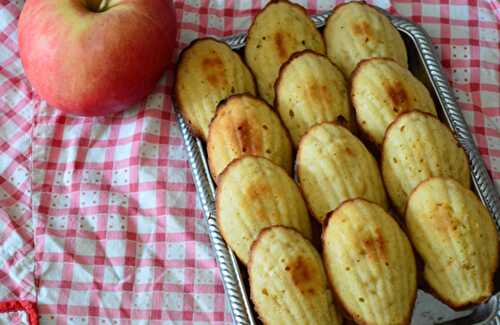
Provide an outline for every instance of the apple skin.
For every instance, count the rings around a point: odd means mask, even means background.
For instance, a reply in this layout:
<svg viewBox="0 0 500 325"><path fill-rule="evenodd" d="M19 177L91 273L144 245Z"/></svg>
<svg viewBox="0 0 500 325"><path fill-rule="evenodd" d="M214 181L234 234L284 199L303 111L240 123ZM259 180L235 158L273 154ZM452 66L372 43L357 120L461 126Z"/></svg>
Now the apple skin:
<svg viewBox="0 0 500 325"><path fill-rule="evenodd" d="M79 0L27 0L22 11L19 22L19 42L20 54L25 73L35 91L52 106L70 114L88 116L105 115L123 110L147 96L155 87L172 58L176 41L176 26L175 13L171 0L109 0L110 7L102 12L92 12Z"/></svg>

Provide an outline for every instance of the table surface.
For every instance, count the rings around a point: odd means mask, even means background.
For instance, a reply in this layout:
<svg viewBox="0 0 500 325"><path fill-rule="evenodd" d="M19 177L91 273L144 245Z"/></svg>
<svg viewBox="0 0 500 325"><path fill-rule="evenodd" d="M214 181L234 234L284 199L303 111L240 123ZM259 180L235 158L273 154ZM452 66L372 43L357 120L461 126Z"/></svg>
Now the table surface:
<svg viewBox="0 0 500 325"><path fill-rule="evenodd" d="M19 60L17 41L17 21L24 1L0 0L0 208L0 301L36 301L42 324L82 324L231 323L231 316L225 302L223 287L211 249L187 161L187 155L176 123L171 101L172 74L170 70L147 99L123 113L101 118L84 118L67 116L48 106L32 90ZM456 93L461 108L495 184L500 188L500 4L494 0L458 0L452 5L442 1L368 1L422 25L432 37L446 73ZM244 31L265 1L223 1L192 0L175 2L179 29L178 50L195 38L207 35L225 36ZM335 1L301 1L311 14L331 10ZM23 313L0 313L0 322L26 321Z"/></svg>

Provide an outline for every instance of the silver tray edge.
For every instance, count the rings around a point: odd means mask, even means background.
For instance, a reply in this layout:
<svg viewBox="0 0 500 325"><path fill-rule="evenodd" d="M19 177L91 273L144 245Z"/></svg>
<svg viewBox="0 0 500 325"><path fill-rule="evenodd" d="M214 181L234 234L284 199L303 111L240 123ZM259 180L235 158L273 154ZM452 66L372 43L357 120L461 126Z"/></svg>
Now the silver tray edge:
<svg viewBox="0 0 500 325"><path fill-rule="evenodd" d="M380 9L391 21L396 28L410 37L414 42L439 101L443 108L444 115L450 127L468 155L473 183L480 198L493 216L498 231L500 231L500 201L498 193L489 175L458 105L454 94L442 70L440 62L429 37L423 28L405 18L392 16L385 11ZM239 325L256 324L253 311L248 297L236 257L226 244L217 226L215 215L215 187L210 175L202 141L194 137L191 133L189 127L176 107L176 116L187 151L188 159L192 172L198 196L200 200L208 228L208 233L220 271L223 284L230 307L234 323ZM488 319L480 324L500 324L500 292L489 299L495 304L495 309ZM241 49L246 44L246 33L220 38L234 49ZM323 26L331 12L327 12L322 14L310 16L318 28Z"/></svg>

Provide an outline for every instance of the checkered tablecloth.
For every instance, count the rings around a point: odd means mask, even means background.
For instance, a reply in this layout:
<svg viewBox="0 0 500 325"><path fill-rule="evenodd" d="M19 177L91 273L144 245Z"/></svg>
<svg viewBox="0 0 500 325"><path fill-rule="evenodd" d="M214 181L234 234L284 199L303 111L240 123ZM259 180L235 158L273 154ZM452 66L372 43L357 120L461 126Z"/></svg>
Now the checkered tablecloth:
<svg viewBox="0 0 500 325"><path fill-rule="evenodd" d="M24 0L0 0L0 301L36 301L42 324L89 324L230 323L232 318L225 304L223 287L211 249L187 161L187 157L171 105L172 72L168 73L147 99L124 113L98 118L84 118L67 116L48 106L33 92L25 76L18 56L17 22ZM431 36L482 155L496 184L500 188L500 4L495 0L426 1L419 3L408 1L374 1L380 6L421 24ZM175 2L179 29L178 48L182 48L195 38L206 35L225 36L244 31L265 1L223 1L192 0ZM25 324L28 318L21 312L0 313L0 324ZM311 14L331 9L335 2L319 0L302 3Z"/></svg>

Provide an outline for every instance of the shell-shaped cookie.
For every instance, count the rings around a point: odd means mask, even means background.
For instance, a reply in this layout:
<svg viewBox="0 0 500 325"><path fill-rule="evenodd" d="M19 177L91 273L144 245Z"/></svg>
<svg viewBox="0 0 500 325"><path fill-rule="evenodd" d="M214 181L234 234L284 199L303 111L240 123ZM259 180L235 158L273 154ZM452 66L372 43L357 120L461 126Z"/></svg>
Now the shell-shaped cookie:
<svg viewBox="0 0 500 325"><path fill-rule="evenodd" d="M284 1L272 1L256 16L248 32L247 43L245 49L245 60L255 76L260 96L270 104L273 104L274 98L274 84L278 76L280 67L294 53L306 49L310 49L320 53L325 53L325 47L321 35L313 23L308 16L304 8L299 5Z"/></svg>
<svg viewBox="0 0 500 325"><path fill-rule="evenodd" d="M220 104L217 110L216 115L210 124L207 146L208 157L211 174L215 179L232 160L247 154L265 157L283 168L290 174L292 169L292 145L288 133L282 124L277 114L261 99L246 94L232 96Z"/></svg>
<svg viewBox="0 0 500 325"><path fill-rule="evenodd" d="M327 20L323 34L325 40L328 57L336 64L348 78L358 63L364 59L375 57L387 57L393 59L405 68L407 67L407 54L405 46L400 34L390 22L388 18L369 5L361 2L350 2L336 7L331 16Z"/></svg>
<svg viewBox="0 0 500 325"><path fill-rule="evenodd" d="M382 156L381 161L383 178L389 196L400 213L404 213L405 207L409 193L421 182L431 177L441 176L454 178L466 187L470 187L469 165L466 154L449 129L434 116L417 111L411 111L402 114L390 124L386 132L382 147Z"/></svg>
<svg viewBox="0 0 500 325"><path fill-rule="evenodd" d="M341 318L334 304L321 258L313 245L296 231L290 228L279 226L274 226L262 230L252 246L250 262L248 266L251 297L258 315L264 324L303 325L334 325L341 324Z"/></svg>
<svg viewBox="0 0 500 325"><path fill-rule="evenodd" d="M225 240L244 264L248 262L250 247L252 243L263 228L273 225L282 225L295 228L307 238L311 238L311 227L306 204L296 183L283 169L264 158L252 156L245 156L233 161L220 176L216 197L216 208L217 222Z"/></svg>
<svg viewBox="0 0 500 325"><path fill-rule="evenodd" d="M297 146L301 138L309 128L318 123L323 122L336 121L351 126L352 116L347 90L347 84L342 74L327 57L308 50L293 54L286 63L282 65L278 79L275 85L275 106L290 134L295 146Z"/></svg>
<svg viewBox="0 0 500 325"><path fill-rule="evenodd" d="M345 200L361 197L387 207L387 201L383 183L376 160L366 148L363 143L342 126L332 123L322 123L311 128L302 139L299 145L296 161L296 169L300 185L312 214L321 222L327 213L336 208Z"/></svg>
<svg viewBox="0 0 500 325"><path fill-rule="evenodd" d="M416 78L412 75L410 71L404 68L391 59L383 58L372 58L361 62L351 76L351 97L353 105L356 111L356 116L358 124L364 132L371 140L377 144L381 144L387 127L400 113L406 112L415 109L437 115L433 101L427 88Z"/></svg>
<svg viewBox="0 0 500 325"><path fill-rule="evenodd" d="M409 324L411 317L412 311L416 296L417 279L416 272L416 263L409 240L394 219L379 206L363 199L353 199L345 202L337 209L329 214L322 237L323 241L323 255L325 267L335 296L348 315L360 324L378 325L393 324Z"/></svg>
<svg viewBox="0 0 500 325"><path fill-rule="evenodd" d="M481 303L491 295L493 290L493 276L497 267L499 251L499 238L494 224L487 210L481 203L474 193L453 179L437 177L422 182L409 197L406 215L406 222L410 239L425 263L424 278L438 297L453 308L462 308L472 304Z"/></svg>
<svg viewBox="0 0 500 325"><path fill-rule="evenodd" d="M197 39L181 53L177 67L175 82L175 97L177 105L194 133L205 140L207 139L209 124L215 113L218 103L229 96L234 94L247 93L256 94L256 87L254 79L250 71L238 54L233 51L227 44L211 38Z"/></svg>

